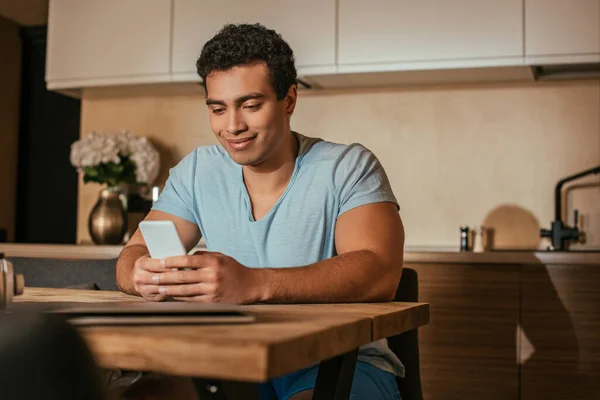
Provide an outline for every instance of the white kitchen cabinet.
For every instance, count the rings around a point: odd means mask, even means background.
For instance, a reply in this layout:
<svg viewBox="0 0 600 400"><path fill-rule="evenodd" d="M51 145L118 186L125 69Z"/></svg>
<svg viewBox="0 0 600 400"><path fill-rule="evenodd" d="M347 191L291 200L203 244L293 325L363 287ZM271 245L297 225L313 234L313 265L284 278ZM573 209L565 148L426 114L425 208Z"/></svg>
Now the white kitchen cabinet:
<svg viewBox="0 0 600 400"><path fill-rule="evenodd" d="M340 72L357 72L381 70L426 69L434 68L521 65L523 61L523 0L339 0L339 51L338 59Z"/></svg>
<svg viewBox="0 0 600 400"><path fill-rule="evenodd" d="M168 81L170 69L171 0L51 0L49 6L46 82L49 89L76 88L91 86L131 83L142 83Z"/></svg>
<svg viewBox="0 0 600 400"><path fill-rule="evenodd" d="M200 80L196 73L196 62L204 44L227 23L260 23L278 32L290 45L294 51L297 71L299 75L311 73L328 73L335 72L335 43L336 37L335 26L336 0L258 0L254 1L226 0L207 2L195 0L174 0L172 72L174 80L184 81L189 80Z"/></svg>
<svg viewBox="0 0 600 400"><path fill-rule="evenodd" d="M553 63L600 62L600 0L525 0L525 54L528 63Z"/></svg>

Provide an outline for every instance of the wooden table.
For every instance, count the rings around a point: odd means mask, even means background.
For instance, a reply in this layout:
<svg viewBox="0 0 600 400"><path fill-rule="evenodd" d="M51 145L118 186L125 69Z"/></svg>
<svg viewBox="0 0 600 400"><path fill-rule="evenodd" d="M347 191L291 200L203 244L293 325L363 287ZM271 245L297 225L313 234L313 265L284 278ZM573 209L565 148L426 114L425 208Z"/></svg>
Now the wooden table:
<svg viewBox="0 0 600 400"><path fill-rule="evenodd" d="M405 332L427 324L429 320L429 305L425 303L392 303L341 304L263 305L243 306L244 310L256 315L256 322L250 324L232 325L140 326L99 326L78 328L101 367L157 372L175 375L259 383L321 362L318 382L324 374L335 381L339 381L341 365L350 362L353 373L358 348L373 341ZM15 302L85 302L144 301L139 298L116 292L37 288L28 287L22 296L16 297ZM315 388L315 399L319 390Z"/></svg>

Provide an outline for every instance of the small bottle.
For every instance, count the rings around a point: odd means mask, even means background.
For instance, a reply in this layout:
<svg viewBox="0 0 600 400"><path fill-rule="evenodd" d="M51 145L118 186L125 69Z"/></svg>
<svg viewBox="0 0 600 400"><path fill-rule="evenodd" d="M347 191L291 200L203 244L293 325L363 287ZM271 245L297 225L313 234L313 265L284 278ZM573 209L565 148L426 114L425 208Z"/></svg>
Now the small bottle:
<svg viewBox="0 0 600 400"><path fill-rule="evenodd" d="M474 231L473 244L473 252L481 252L485 251L486 247L486 228L483 226L477 226L479 227L475 227Z"/></svg>
<svg viewBox="0 0 600 400"><path fill-rule="evenodd" d="M464 225L460 227L460 250L461 252L465 252L469 251L469 227Z"/></svg>

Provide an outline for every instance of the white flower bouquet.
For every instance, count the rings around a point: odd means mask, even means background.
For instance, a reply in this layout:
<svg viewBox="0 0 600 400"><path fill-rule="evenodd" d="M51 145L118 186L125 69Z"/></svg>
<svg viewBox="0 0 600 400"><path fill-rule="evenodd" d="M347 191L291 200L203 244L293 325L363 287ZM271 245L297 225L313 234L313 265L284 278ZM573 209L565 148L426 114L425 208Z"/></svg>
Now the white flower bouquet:
<svg viewBox="0 0 600 400"><path fill-rule="evenodd" d="M126 131L115 133L106 133L92 132L87 136L74 142L71 146L70 160L72 165L84 174L84 182L96 182L113 187L122 183L129 184L151 185L158 175L160 163L159 153L145 137L138 137Z"/></svg>

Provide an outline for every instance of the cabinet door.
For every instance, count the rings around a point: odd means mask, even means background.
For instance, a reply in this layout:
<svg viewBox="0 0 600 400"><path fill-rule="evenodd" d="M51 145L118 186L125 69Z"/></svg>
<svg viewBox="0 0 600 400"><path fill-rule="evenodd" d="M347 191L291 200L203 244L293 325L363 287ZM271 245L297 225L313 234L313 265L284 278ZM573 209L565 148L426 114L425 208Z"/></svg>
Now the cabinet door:
<svg viewBox="0 0 600 400"><path fill-rule="evenodd" d="M419 329L419 348L421 364L421 380L423 388L423 398L433 400L518 399L518 379L516 331L519 319L519 281L520 267L516 265L432 264L408 264L408 268L416 269L419 277L419 301L431 303L431 319L429 324Z"/></svg>
<svg viewBox="0 0 600 400"><path fill-rule="evenodd" d="M525 0L525 31L526 39L525 52L529 61L558 62L600 62L600 0Z"/></svg>
<svg viewBox="0 0 600 400"><path fill-rule="evenodd" d="M516 332L519 319L519 283L520 267L516 265L409 264L405 266L417 270L419 282L419 301L430 303L431 311L430 323L419 329L420 368L424 399L467 400L492 399L505 400L518 398L518 377Z"/></svg>
<svg viewBox="0 0 600 400"><path fill-rule="evenodd" d="M522 325L524 336L521 347L522 371L522 400L549 399L591 400L600 398L600 264L597 265L573 265L525 266L523 270L522 287Z"/></svg>
<svg viewBox="0 0 600 400"><path fill-rule="evenodd" d="M50 88L66 87L109 83L123 83L150 82L158 80L168 80L169 68L171 0L51 0L49 7L48 39L46 79Z"/></svg>
<svg viewBox="0 0 600 400"><path fill-rule="evenodd" d="M174 16L172 70L175 80L197 80L195 65L204 44L212 37L227 23L260 23L280 33L293 49L297 68L299 75L310 72L317 73L335 72L335 0L261 0L249 2L237 0L224 0L212 2L205 2L194 0L174 0Z"/></svg>
<svg viewBox="0 0 600 400"><path fill-rule="evenodd" d="M340 71L360 70L362 68L349 68L354 64L382 64L389 63L406 65L396 65L397 69L427 67L423 63L438 61L467 60L471 65L475 65L478 59L485 63L500 65L504 63L520 64L523 55L522 0L339 0L339 57ZM491 58L512 58L512 61L489 60ZM411 67L408 63L422 63Z"/></svg>

